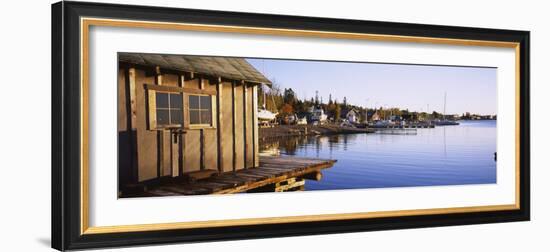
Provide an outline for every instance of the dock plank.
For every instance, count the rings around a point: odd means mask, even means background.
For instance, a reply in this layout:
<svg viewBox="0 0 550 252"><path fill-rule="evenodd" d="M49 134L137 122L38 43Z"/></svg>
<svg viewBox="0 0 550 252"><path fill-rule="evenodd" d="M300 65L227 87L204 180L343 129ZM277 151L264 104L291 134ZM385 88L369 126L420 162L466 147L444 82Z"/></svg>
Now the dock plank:
<svg viewBox="0 0 550 252"><path fill-rule="evenodd" d="M336 160L332 160L313 158L304 158L288 156L276 157L265 157L261 156L259 162L259 166L234 172L223 173L219 175L189 183L190 182L175 181L169 184L160 186L144 192L142 196L162 196L185 195L220 194L239 193L270 185L309 174L319 172L323 169L329 168L333 166Z"/></svg>

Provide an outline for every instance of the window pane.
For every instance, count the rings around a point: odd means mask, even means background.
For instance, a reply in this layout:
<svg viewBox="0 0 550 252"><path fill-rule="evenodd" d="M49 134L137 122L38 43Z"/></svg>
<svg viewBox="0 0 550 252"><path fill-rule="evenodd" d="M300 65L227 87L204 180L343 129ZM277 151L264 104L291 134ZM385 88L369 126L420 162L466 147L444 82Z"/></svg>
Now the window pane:
<svg viewBox="0 0 550 252"><path fill-rule="evenodd" d="M189 98L189 108L192 109L198 109L199 107L199 96L190 95Z"/></svg>
<svg viewBox="0 0 550 252"><path fill-rule="evenodd" d="M211 106L211 97L209 96L201 96L200 99L200 106L201 110L205 110L206 109L210 110Z"/></svg>
<svg viewBox="0 0 550 252"><path fill-rule="evenodd" d="M182 111L178 109L171 109L170 112L171 120L171 124L178 124L182 125L183 124L183 120Z"/></svg>
<svg viewBox="0 0 550 252"><path fill-rule="evenodd" d="M182 99L181 94L170 94L170 107L173 108L181 108L182 106Z"/></svg>
<svg viewBox="0 0 550 252"><path fill-rule="evenodd" d="M201 124L211 124L211 111L200 110L202 111L200 112L201 118Z"/></svg>
<svg viewBox="0 0 550 252"><path fill-rule="evenodd" d="M168 95L169 94L165 93L156 92L156 104L157 108L168 108Z"/></svg>
<svg viewBox="0 0 550 252"><path fill-rule="evenodd" d="M161 126L164 125L168 125L169 123L169 111L167 110L161 110L157 109L156 111L157 119L157 125Z"/></svg>
<svg viewBox="0 0 550 252"><path fill-rule="evenodd" d="M189 119L190 124L200 124L199 111L195 110L190 110L189 113Z"/></svg>

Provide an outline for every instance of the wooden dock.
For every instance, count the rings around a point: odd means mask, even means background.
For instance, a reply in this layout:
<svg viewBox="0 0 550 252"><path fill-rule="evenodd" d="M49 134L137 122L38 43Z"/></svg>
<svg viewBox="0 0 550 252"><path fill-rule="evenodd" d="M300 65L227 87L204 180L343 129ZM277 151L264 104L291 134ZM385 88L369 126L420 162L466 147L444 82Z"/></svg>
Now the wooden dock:
<svg viewBox="0 0 550 252"><path fill-rule="evenodd" d="M369 126L370 129L375 129L373 130L382 129L406 129L429 128L435 128L435 125L431 124L408 124L406 125L393 125L375 126Z"/></svg>
<svg viewBox="0 0 550 252"><path fill-rule="evenodd" d="M332 167L337 160L316 159L312 158L282 157L265 157L261 156L259 167L224 173L207 178L192 182L173 181L162 183L162 185L153 186L142 192L123 196L127 197L166 196L187 195L226 194L245 192L289 191L302 189L306 179L321 180L321 170Z"/></svg>
<svg viewBox="0 0 550 252"><path fill-rule="evenodd" d="M381 134L400 135L416 135L417 133L417 129L415 128L376 128L374 133Z"/></svg>

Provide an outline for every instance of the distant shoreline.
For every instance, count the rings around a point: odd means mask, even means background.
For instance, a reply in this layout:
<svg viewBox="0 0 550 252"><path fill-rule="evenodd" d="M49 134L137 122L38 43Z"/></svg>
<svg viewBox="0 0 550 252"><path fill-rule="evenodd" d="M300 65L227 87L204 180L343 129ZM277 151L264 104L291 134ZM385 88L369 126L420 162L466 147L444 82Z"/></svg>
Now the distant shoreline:
<svg viewBox="0 0 550 252"><path fill-rule="evenodd" d="M300 136L327 135L342 134L371 133L375 133L373 129L361 128L355 128L339 126L337 125L328 124L324 125L279 125L267 128L259 128L259 138L262 139L281 138L285 137Z"/></svg>

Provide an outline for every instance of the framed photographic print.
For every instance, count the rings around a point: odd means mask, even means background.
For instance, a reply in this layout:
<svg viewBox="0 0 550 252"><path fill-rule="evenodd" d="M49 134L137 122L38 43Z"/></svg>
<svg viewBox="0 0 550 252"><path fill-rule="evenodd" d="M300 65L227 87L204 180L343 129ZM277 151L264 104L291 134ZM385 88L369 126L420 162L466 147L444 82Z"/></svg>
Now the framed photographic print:
<svg viewBox="0 0 550 252"><path fill-rule="evenodd" d="M529 31L520 31L243 13L92 3L62 2L52 5L52 247L61 250L162 243L255 238L503 222L529 220Z"/></svg>

